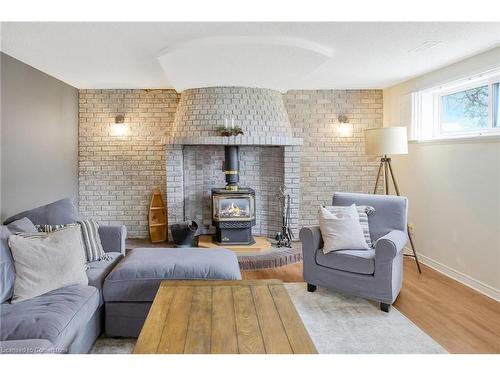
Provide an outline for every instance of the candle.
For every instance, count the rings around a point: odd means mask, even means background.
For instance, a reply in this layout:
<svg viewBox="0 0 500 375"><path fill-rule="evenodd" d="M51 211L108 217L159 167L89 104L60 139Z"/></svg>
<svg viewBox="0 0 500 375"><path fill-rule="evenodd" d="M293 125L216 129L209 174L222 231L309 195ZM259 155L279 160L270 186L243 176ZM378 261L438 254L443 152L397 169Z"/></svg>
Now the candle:
<svg viewBox="0 0 500 375"><path fill-rule="evenodd" d="M228 120L229 119L225 118L225 127L227 130L228 126Z"/></svg>
<svg viewBox="0 0 500 375"><path fill-rule="evenodd" d="M234 118L231 118L231 128L234 129Z"/></svg>

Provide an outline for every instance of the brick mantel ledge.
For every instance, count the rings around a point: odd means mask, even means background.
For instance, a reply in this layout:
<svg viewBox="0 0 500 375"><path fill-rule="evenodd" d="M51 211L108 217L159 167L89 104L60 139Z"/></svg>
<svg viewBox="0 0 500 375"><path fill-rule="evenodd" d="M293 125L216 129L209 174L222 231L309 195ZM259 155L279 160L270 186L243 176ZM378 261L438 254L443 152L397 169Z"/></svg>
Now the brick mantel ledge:
<svg viewBox="0 0 500 375"><path fill-rule="evenodd" d="M227 137L219 136L200 136L178 137L167 138L165 143L168 145L238 145L271 146L299 146L303 144L302 138L273 136L240 136Z"/></svg>

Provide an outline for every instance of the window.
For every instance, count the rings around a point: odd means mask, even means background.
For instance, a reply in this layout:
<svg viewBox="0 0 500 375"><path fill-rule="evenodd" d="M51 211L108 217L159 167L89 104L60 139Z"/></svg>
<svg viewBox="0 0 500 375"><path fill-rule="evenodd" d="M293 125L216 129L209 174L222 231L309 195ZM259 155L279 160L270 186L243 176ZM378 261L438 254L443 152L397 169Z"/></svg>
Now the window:
<svg viewBox="0 0 500 375"><path fill-rule="evenodd" d="M413 113L412 130L412 138L417 140L442 139L460 137L466 137L494 135L500 135L500 97L499 93L500 69L496 69L485 73L436 87L420 91L412 94L412 109Z"/></svg>

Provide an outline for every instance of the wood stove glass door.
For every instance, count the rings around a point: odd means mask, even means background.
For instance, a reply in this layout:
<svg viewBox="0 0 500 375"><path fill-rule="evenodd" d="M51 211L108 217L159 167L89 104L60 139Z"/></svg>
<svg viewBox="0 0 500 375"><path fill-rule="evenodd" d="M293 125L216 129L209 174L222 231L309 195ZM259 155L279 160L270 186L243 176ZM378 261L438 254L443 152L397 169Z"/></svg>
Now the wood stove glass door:
<svg viewBox="0 0 500 375"><path fill-rule="evenodd" d="M240 221L253 220L254 216L254 203L251 196L235 196L213 195L213 219L220 221Z"/></svg>

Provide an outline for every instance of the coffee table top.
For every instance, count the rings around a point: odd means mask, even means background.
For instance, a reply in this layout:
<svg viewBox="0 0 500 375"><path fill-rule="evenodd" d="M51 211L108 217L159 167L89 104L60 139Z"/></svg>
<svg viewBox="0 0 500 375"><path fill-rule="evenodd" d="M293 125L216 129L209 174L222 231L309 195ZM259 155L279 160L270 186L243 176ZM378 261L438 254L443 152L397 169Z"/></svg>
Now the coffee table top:
<svg viewBox="0 0 500 375"><path fill-rule="evenodd" d="M134 349L134 353L149 353L192 354L196 353L243 354L300 354L317 353L316 349L283 285L280 280L209 281L163 281L160 286Z"/></svg>

